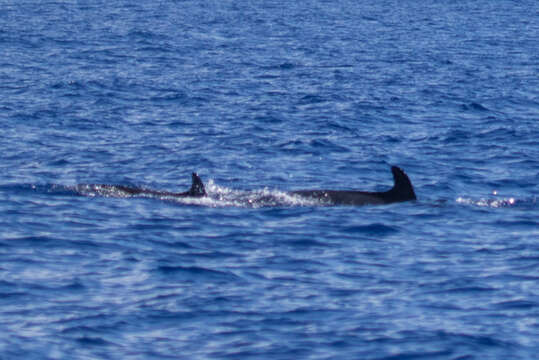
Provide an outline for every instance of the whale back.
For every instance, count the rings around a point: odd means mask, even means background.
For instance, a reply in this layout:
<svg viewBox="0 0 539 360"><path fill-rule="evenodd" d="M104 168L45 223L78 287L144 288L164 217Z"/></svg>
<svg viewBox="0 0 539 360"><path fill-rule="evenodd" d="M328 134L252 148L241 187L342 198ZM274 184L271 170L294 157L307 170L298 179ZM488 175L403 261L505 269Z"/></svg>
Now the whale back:
<svg viewBox="0 0 539 360"><path fill-rule="evenodd" d="M192 184L190 189L188 192L189 195L195 197L201 197L206 195L206 193L204 185L197 173L193 172L192 175Z"/></svg>
<svg viewBox="0 0 539 360"><path fill-rule="evenodd" d="M416 200L416 196L410 180L403 170L393 165L391 168L394 180L394 185L390 190L382 192L350 191L344 190L299 190L290 192L290 194L309 198L318 199L336 205L367 205L386 204L407 201Z"/></svg>
<svg viewBox="0 0 539 360"><path fill-rule="evenodd" d="M409 178L403 170L396 166L392 166L391 169L393 176L394 180L394 184L393 188L386 193L389 199L396 202L401 201L415 200L417 199L411 182Z"/></svg>

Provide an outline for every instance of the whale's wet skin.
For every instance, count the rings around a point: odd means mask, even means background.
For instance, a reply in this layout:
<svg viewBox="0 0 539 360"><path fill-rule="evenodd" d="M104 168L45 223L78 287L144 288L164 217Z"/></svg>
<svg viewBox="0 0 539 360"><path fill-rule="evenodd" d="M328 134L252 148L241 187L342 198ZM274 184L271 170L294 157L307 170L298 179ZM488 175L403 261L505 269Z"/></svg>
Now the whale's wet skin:
<svg viewBox="0 0 539 360"><path fill-rule="evenodd" d="M134 196L148 196L161 197L184 198L197 198L206 196L206 193L204 185L198 174L192 172L192 185L188 191L178 193L174 192L154 190L145 188L121 185L97 184L85 184L76 186L75 190L79 191L81 194L90 195L117 196L117 197Z"/></svg>
<svg viewBox="0 0 539 360"><path fill-rule="evenodd" d="M385 204L416 200L416 195L410 180L403 170L395 166L391 168L394 179L394 186L390 190L383 192L350 191L328 190L300 190L291 192L291 194L309 198L319 199L334 205L370 205Z"/></svg>
<svg viewBox="0 0 539 360"><path fill-rule="evenodd" d="M154 197L168 199L202 199L199 204L209 204L206 200L210 199L215 200L210 205L228 205L261 207L262 206L313 205L323 205L327 206L334 205L379 205L416 200L416 195L410 180L403 170L393 165L391 169L394 180L394 185L390 190L383 192L349 191L345 190L299 190L287 192L262 190L247 192L243 191L215 192L207 193L205 186L198 174L192 172L192 185L188 191L178 193L121 185L95 184L77 186L76 190L85 195L94 195L124 197L133 196Z"/></svg>

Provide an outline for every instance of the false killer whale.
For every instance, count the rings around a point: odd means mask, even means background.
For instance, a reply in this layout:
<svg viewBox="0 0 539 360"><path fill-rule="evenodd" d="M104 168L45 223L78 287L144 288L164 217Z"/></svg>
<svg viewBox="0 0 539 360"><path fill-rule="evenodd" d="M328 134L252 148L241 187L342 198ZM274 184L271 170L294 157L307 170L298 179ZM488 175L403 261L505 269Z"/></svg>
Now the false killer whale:
<svg viewBox="0 0 539 360"><path fill-rule="evenodd" d="M383 192L350 191L330 190L302 190L292 191L287 194L313 199L318 199L333 205L363 205L386 204L416 200L416 196L410 180L403 170L396 166L392 166L391 169L394 180L394 185L390 190Z"/></svg>
<svg viewBox="0 0 539 360"><path fill-rule="evenodd" d="M306 199L312 199L320 201L322 205L364 205L387 204L407 201L416 200L416 196L410 180L403 170L393 165L391 168L394 180L394 185L390 190L383 192L350 191L346 190L300 190L285 192L288 195ZM153 190L144 188L140 188L121 185L92 185L102 191L112 192L118 195L122 193L137 196L151 195L180 198L188 198L186 197L198 198L207 196L204 185L200 177L196 173L192 173L192 183L191 188L187 191L179 193ZM248 203L252 204L253 200L251 198ZM264 203L264 199L260 199L260 203Z"/></svg>
<svg viewBox="0 0 539 360"><path fill-rule="evenodd" d="M99 185L99 189L105 190L126 193L130 195L146 195L167 196L180 198L189 197L201 197L206 196L206 193L204 185L197 173L193 172L192 175L192 183L191 188L187 191L179 193L153 190L149 189L133 187L121 185Z"/></svg>

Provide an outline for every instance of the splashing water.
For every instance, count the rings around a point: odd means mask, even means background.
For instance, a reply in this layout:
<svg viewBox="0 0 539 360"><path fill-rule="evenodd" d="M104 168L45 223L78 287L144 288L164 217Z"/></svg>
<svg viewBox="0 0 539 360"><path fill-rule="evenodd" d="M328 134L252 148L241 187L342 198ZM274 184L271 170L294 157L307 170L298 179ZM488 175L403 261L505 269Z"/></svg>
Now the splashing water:
<svg viewBox="0 0 539 360"><path fill-rule="evenodd" d="M482 207L498 208L513 207L524 205L532 205L536 204L536 199L518 199L514 197L492 198L487 198L475 199L463 197L458 197L456 200L457 203L467 205ZM497 192L493 192L493 195L497 195Z"/></svg>
<svg viewBox="0 0 539 360"><path fill-rule="evenodd" d="M216 185L213 180L209 180L206 186L207 196L201 197L177 197L170 195L158 195L147 192L142 192L137 194L133 194L124 190L121 186L98 184L89 184L77 185L72 189L83 196L94 197L98 196L107 197L123 198L134 197L142 197L170 201L187 205L194 205L212 207L243 207L250 208L273 207L314 206L330 205L322 200L301 197L277 190L266 188L254 190L238 190Z"/></svg>

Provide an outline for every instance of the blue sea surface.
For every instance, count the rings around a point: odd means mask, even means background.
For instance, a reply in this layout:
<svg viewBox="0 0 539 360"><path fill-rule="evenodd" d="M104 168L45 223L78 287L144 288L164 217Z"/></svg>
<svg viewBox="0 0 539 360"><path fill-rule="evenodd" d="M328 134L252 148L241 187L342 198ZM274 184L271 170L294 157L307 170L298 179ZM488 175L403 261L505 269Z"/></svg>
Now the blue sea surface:
<svg viewBox="0 0 539 360"><path fill-rule="evenodd" d="M526 0L294 1L167 0L15 1L0 1L0 349L2 359L538 359L539 346L539 2ZM392 187L391 164L404 168L414 185L418 201L378 206L334 206L290 196L285 191L308 189L383 191ZM174 192L187 191L194 171L205 181L208 197L139 196L100 188L98 184L122 185Z"/></svg>

